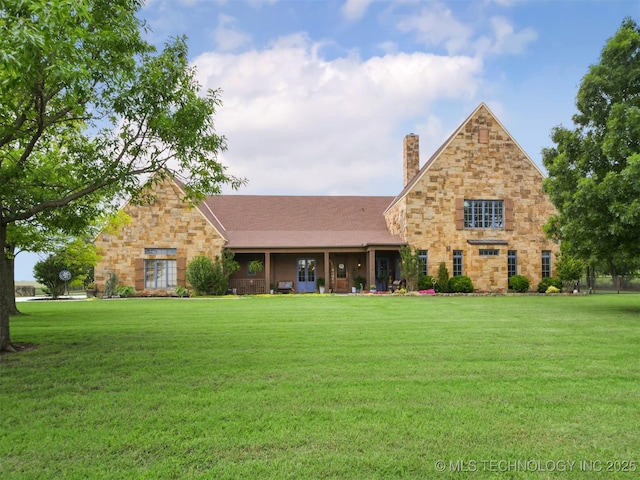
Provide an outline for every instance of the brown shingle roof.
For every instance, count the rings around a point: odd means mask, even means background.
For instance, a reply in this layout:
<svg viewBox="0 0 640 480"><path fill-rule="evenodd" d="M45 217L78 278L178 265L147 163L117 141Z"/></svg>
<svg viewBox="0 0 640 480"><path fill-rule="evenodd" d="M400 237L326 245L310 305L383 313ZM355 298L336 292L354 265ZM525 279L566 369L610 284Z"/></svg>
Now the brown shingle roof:
<svg viewBox="0 0 640 480"><path fill-rule="evenodd" d="M383 196L271 196L220 195L210 197L200 205L200 210L228 240L227 246L233 248L268 248L361 247L367 245L388 245L397 246L406 244L400 237L390 234L387 228L383 213L392 201L394 197Z"/></svg>

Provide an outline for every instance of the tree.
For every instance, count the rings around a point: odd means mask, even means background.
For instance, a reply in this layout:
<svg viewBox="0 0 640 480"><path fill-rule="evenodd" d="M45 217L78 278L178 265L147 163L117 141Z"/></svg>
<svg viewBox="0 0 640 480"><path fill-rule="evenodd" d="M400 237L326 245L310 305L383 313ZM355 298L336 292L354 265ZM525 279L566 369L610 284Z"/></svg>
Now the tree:
<svg viewBox="0 0 640 480"><path fill-rule="evenodd" d="M63 258L55 254L50 254L47 258L38 262L34 266L34 278L44 286L44 290L46 294L50 295L55 299L64 294L66 285L65 281L61 279L59 273L68 268Z"/></svg>
<svg viewBox="0 0 640 480"><path fill-rule="evenodd" d="M64 232L75 228L74 220L93 218L128 195L132 202L144 201L147 190L139 188L150 177L154 183L172 175L181 177L185 186L185 201L197 202L207 195L219 193L223 183L238 188L244 181L228 174L216 156L227 148L225 138L214 132L213 115L220 102L218 89L202 92L195 79L195 70L189 66L186 39L172 39L160 53L141 38L140 30L146 26L135 15L141 7L141 0L93 0L32 2L5 0L0 8L0 119L0 350L13 350L10 339L8 279L11 273L9 230L14 225L30 220L45 226L49 214L63 210L69 214L69 220L58 224Z"/></svg>
<svg viewBox="0 0 640 480"><path fill-rule="evenodd" d="M449 274L448 270L444 261L439 264L438 276L438 280L437 284L439 292L444 293L449 293Z"/></svg>
<svg viewBox="0 0 640 480"><path fill-rule="evenodd" d="M556 262L555 264L557 277L564 284L572 284L579 281L585 271L585 266L584 262L572 256L564 251L559 254L556 254Z"/></svg>
<svg viewBox="0 0 640 480"><path fill-rule="evenodd" d="M406 286L408 291L414 291L418 283L420 272L420 263L419 252L417 249L413 249L409 246L403 246L400 250L400 258L401 256L400 269L401 277L406 280Z"/></svg>
<svg viewBox="0 0 640 480"><path fill-rule="evenodd" d="M543 150L543 162L549 173L544 186L558 212L550 219L545 228L548 235L568 244L567 254L591 264L601 259L607 260L613 277L622 266L640 255L640 140L640 30L633 20L626 18L617 32L606 44L601 53L599 63L591 66L581 83L576 102L578 112L573 117L575 128L571 130L560 126L552 131L552 140L557 146Z"/></svg>
<svg viewBox="0 0 640 480"><path fill-rule="evenodd" d="M34 276L36 280L46 286L47 292L55 298L63 294L68 283L61 279L59 275L62 270L68 270L71 274L70 283L77 282L83 283L90 270L95 266L98 260L98 256L94 245L90 241L86 241L82 239L76 239L48 256L46 259L36 263L34 267Z"/></svg>

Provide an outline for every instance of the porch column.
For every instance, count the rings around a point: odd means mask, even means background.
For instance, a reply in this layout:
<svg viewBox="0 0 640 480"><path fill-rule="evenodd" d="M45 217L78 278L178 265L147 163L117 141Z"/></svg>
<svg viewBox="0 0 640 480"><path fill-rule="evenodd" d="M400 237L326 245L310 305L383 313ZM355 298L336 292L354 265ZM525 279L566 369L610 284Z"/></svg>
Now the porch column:
<svg viewBox="0 0 640 480"><path fill-rule="evenodd" d="M328 292L330 288L332 288L330 284L331 280L330 275L330 271L329 252L325 250L324 255L324 273L325 283L327 291Z"/></svg>
<svg viewBox="0 0 640 480"><path fill-rule="evenodd" d="M368 250L368 282L367 289L371 284L376 284L375 271L375 249L372 248Z"/></svg>
<svg viewBox="0 0 640 480"><path fill-rule="evenodd" d="M266 251L264 254L265 260L265 293L269 293L271 281L271 269L270 252Z"/></svg>

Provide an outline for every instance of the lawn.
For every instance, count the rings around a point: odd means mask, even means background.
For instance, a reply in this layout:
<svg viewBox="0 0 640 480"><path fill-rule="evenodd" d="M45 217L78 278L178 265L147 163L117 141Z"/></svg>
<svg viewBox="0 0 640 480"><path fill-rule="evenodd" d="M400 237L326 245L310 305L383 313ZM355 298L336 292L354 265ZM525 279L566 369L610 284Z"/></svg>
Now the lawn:
<svg viewBox="0 0 640 480"><path fill-rule="evenodd" d="M284 296L211 299L141 299L22 303L19 308L28 315L12 318L12 340L39 345L36 350L0 356L0 471L6 479L111 478L321 479L452 478L635 478L640 467L640 295L497 297Z"/></svg>

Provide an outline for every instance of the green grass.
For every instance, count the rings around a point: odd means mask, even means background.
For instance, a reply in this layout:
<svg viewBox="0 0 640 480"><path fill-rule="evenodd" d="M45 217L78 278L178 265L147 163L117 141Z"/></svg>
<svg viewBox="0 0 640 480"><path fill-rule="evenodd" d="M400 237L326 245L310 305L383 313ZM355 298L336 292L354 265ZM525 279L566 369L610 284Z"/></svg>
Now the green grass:
<svg viewBox="0 0 640 480"><path fill-rule="evenodd" d="M633 478L634 473L607 472L607 467L638 470L640 411L640 295L601 295L574 297L330 297L290 295L233 299L163 299L20 303L25 315L11 319L13 341L40 345L36 350L0 356L0 470L4 479L82 478L293 478L377 479L388 478ZM444 472L436 470L437 459L445 462Z"/></svg>

